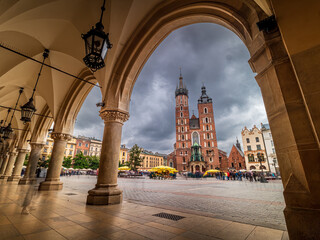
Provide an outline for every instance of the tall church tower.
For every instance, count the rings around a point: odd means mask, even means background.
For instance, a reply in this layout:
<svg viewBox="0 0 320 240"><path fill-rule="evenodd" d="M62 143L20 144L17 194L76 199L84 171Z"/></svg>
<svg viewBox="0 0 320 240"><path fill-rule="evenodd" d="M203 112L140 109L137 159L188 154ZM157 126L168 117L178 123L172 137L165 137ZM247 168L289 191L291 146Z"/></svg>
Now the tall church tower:
<svg viewBox="0 0 320 240"><path fill-rule="evenodd" d="M191 154L190 152L191 142L189 130L189 114L188 95L188 91L183 81L183 77L180 71L179 84L176 89L175 94L176 105L175 109L176 127L176 145L175 149L176 161L176 168L180 170L187 170L187 165Z"/></svg>
<svg viewBox="0 0 320 240"><path fill-rule="evenodd" d="M200 123L200 141L202 148L202 154L209 168L211 169L220 168L219 159L219 155L217 143L216 132L213 111L213 107L212 98L208 97L205 86L202 86L201 91L201 95L198 101L199 125Z"/></svg>

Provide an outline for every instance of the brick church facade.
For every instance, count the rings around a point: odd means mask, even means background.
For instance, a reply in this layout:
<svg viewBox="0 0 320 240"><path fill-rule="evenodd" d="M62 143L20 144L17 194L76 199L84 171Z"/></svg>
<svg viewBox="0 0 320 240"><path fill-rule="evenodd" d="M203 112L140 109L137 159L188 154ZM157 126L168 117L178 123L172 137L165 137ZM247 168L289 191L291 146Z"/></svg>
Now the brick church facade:
<svg viewBox="0 0 320 240"><path fill-rule="evenodd" d="M207 95L205 86L202 86L201 91L201 95L198 101L198 118L193 114L190 119L188 99L188 91L183 82L183 79L180 73L179 83L175 92L175 112L176 134L175 153L172 159L174 160L174 165L178 171L199 172L205 172L206 170L218 168L220 167L219 160L219 156L214 119L212 98Z"/></svg>

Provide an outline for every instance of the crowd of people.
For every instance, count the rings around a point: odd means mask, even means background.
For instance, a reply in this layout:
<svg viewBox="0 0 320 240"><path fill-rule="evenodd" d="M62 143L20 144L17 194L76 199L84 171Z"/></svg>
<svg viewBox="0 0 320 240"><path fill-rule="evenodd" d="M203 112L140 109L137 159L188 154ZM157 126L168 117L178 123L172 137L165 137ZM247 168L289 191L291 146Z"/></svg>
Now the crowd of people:
<svg viewBox="0 0 320 240"><path fill-rule="evenodd" d="M255 181L260 181L261 175L262 177L262 172L250 171L237 171L233 170L235 171L219 172L218 172L213 175L217 178L215 179L226 180L231 180L235 181L236 180L241 181L245 179L252 182ZM274 173L264 172L266 173L263 173L265 178L266 177L271 179L275 179L279 177Z"/></svg>

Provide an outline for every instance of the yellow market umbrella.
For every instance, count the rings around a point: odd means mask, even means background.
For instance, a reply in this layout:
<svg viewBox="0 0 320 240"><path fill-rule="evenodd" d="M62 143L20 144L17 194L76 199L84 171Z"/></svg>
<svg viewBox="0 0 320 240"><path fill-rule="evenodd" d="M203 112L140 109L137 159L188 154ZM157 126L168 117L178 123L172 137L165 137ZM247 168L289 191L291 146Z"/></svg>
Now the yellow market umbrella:
<svg viewBox="0 0 320 240"><path fill-rule="evenodd" d="M216 169L212 169L205 172L208 173L216 173L221 171Z"/></svg>
<svg viewBox="0 0 320 240"><path fill-rule="evenodd" d="M131 170L130 167L126 166L122 166L124 167L119 167L118 170L121 171L127 171Z"/></svg>

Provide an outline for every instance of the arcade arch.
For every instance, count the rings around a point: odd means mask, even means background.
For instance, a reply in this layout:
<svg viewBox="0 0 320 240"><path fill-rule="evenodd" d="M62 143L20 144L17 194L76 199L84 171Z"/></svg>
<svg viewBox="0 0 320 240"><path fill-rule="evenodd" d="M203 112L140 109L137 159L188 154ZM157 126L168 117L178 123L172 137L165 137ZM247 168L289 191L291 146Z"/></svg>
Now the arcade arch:
<svg viewBox="0 0 320 240"><path fill-rule="evenodd" d="M108 54L106 68L91 77L101 84L104 106L99 113L105 123L99 178L95 188L89 192L87 204L111 204L120 202L122 193L117 187L117 167L122 126L129 116L129 103L134 84L144 64L153 51L166 36L176 29L193 23L208 22L217 23L235 32L248 48L251 56L249 63L253 71L257 73L256 79L261 89L278 156L282 177L286 207L285 214L290 237L299 236L312 236L320 226L313 223L320 223L319 211L320 205L319 132L317 119L319 109L313 97L320 94L313 89L319 89L318 81L312 82L312 90L309 89L309 78L314 79L309 73L306 81L302 70L309 70L298 61L304 58L296 55L293 60L286 52L301 53L290 45L284 46L283 39L279 31L259 32L256 23L268 17L273 12L269 2L273 3L281 13L278 1L248 0L232 0L210 1L201 0L169 1L133 1L125 9L119 1L108 1L107 7L112 9L104 21L104 25L114 36L114 51ZM83 44L79 34L86 32L96 21L96 9L100 8L99 1L53 1L29 2L20 0L7 2L3 7L0 20L0 40L14 44L16 49L28 49L29 55L39 59L44 47L52 50L51 65L64 66L66 71L80 73L87 70L82 61ZM39 83L39 95L45 100L40 107L36 104L36 108L41 109L47 106L55 122L55 134L61 146L72 130L74 117L88 90L84 85L78 89L73 87L74 80L67 83L64 76L47 69L44 73L50 81ZM13 79L15 86L23 87L30 92L34 76L37 71L29 68L29 62L1 50L0 91L8 88L8 83ZM20 135L16 134L4 144L10 154L9 159L16 155L15 147ZM56 170L48 178L48 189L60 189L60 185ZM49 168L58 169L61 158L57 150L56 159ZM129 18L118 22L121 15ZM9 97L9 106L14 102L13 97ZM310 61L311 71L317 68ZM307 50L317 45L304 46ZM297 228L296 222L305 223ZM19 127L18 119L14 124ZM125 14L117 14L122 10ZM284 26L283 31L289 29ZM5 115L3 110L1 116Z"/></svg>

